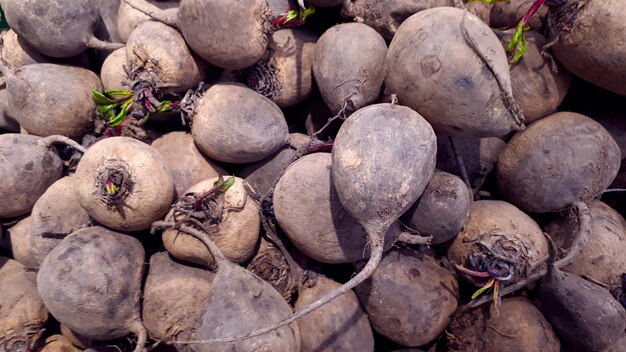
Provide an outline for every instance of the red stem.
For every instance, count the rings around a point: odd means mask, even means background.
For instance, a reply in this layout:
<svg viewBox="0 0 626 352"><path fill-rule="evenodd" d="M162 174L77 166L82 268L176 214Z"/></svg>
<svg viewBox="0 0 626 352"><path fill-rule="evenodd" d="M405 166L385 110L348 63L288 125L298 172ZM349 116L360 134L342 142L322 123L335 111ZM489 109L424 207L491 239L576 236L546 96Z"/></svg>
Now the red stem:
<svg viewBox="0 0 626 352"><path fill-rule="evenodd" d="M547 0L537 0L530 8L526 14L523 18L523 27L527 27L526 26L530 19L538 10Z"/></svg>

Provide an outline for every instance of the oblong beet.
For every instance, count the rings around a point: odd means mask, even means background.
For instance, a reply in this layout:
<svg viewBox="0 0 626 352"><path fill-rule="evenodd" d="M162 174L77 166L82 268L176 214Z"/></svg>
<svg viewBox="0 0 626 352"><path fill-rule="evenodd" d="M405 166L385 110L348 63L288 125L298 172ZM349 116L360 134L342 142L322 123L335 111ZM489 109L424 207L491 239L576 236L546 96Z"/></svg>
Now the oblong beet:
<svg viewBox="0 0 626 352"><path fill-rule="evenodd" d="M141 285L145 254L141 243L135 238L114 232L101 227L91 227L76 231L62 240L49 254L42 263L37 278L37 287L47 308L57 320L79 334L98 340L108 340L126 336L130 331L138 335L138 344L135 351L141 351L146 338L145 329L140 319L140 307Z"/></svg>
<svg viewBox="0 0 626 352"><path fill-rule="evenodd" d="M102 90L102 84L98 76L93 72L83 68L54 64L31 64L20 68L7 78L6 87L9 109L12 115L29 134L43 136L56 135L63 135L75 139L82 137L86 129L92 125L95 117L95 104L91 95L92 90Z"/></svg>
<svg viewBox="0 0 626 352"><path fill-rule="evenodd" d="M239 84L219 83L208 89L196 102L191 130L196 145L206 155L215 160L232 163L246 163L253 162L266 158L285 145L288 137L288 127L282 112L272 101L249 88Z"/></svg>
<svg viewBox="0 0 626 352"><path fill-rule="evenodd" d="M588 351L599 351L616 343L626 328L626 311L622 305L614 299L608 291L573 274L564 272L553 267L541 281L540 298L540 306L544 315L564 342L577 349Z"/></svg>
<svg viewBox="0 0 626 352"><path fill-rule="evenodd" d="M608 132L598 123L583 115L570 112L559 112L537 121L525 130L515 135L510 141L499 159L496 176L499 189L508 200L526 212L542 213L561 210L579 200L587 200L596 196L610 185L617 174L621 159L621 153L618 145Z"/></svg>
<svg viewBox="0 0 626 352"><path fill-rule="evenodd" d="M383 38L373 28L361 23L347 23L333 26L320 37L316 45L313 63L313 73L323 99L334 114L344 111L351 113L369 104L379 97L385 74L384 62L387 51L387 46Z"/></svg>
<svg viewBox="0 0 626 352"><path fill-rule="evenodd" d="M481 137L501 136L523 127L523 119L517 112L513 114L515 106L510 100L503 99L504 95L512 96L511 83L506 54L495 34L487 25L474 15L456 8L440 7L421 11L410 17L400 26L390 45L386 60L387 74L385 81L389 92L397 95L399 103L414 109L430 122L435 130L448 134ZM485 64L476 51L480 52L492 66L493 72ZM470 41L475 42L476 48L472 48ZM465 33L469 39L463 38Z"/></svg>

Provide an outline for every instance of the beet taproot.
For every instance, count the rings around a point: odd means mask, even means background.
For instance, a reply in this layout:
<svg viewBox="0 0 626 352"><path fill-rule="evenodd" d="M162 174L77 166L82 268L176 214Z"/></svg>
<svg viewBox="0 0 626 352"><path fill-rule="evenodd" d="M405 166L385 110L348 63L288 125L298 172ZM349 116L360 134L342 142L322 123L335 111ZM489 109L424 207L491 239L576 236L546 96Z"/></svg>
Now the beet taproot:
<svg viewBox="0 0 626 352"><path fill-rule="evenodd" d="M429 8L447 6L453 6L453 0L389 0L385 1L367 0L352 0L350 1L341 1L343 6L342 11L343 16L357 19L377 30L385 39L392 40L397 31L398 27L409 17L418 12Z"/></svg>
<svg viewBox="0 0 626 352"><path fill-rule="evenodd" d="M0 248L3 248L10 258L13 259L27 268L35 268L39 266L35 258L29 234L32 220L30 216L24 218L6 230L5 234L0 236Z"/></svg>

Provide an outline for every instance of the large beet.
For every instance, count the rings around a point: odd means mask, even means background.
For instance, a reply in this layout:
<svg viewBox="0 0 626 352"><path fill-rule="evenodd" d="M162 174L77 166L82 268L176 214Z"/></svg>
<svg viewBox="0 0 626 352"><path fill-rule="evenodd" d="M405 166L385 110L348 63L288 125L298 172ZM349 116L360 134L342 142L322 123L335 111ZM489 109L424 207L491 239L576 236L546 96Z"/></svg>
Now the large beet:
<svg viewBox="0 0 626 352"><path fill-rule="evenodd" d="M141 351L146 340L146 331L140 319L140 307L141 285L145 254L141 243L135 238L114 232L101 227L91 227L77 231L63 239L49 254L42 263L37 278L37 288L47 308L56 319L74 331L84 336L100 340L107 340L122 337L132 332L138 336L136 352Z"/></svg>
<svg viewBox="0 0 626 352"><path fill-rule="evenodd" d="M79 202L91 217L100 223L110 228L123 231L136 231L147 229L153 221L159 220L167 213L175 194L175 190L172 176L163 159L156 150L144 143L128 137L110 137L97 142L86 151L77 167L74 193Z"/></svg>
<svg viewBox="0 0 626 352"><path fill-rule="evenodd" d="M456 8L440 7L422 11L408 18L399 28L390 45L386 60L387 68L386 84L389 92L397 95L400 104L413 108L428 120L436 130L448 134L480 137L501 136L523 127L523 117L512 97L511 82L506 54L497 37L485 23L475 16Z"/></svg>
<svg viewBox="0 0 626 352"><path fill-rule="evenodd" d="M558 268L552 267L541 281L540 300L541 309L544 315L564 342L577 349L589 351L599 351L616 343L626 328L626 311L622 305L614 299L608 291L573 274L560 271Z"/></svg>
<svg viewBox="0 0 626 352"><path fill-rule="evenodd" d="M423 253L418 253L411 250L392 249L385 254L379 266L371 277L361 285L355 288L360 300L364 307L375 330L391 340L402 345L415 347L424 345L433 340L442 332L449 323L458 303L458 284L452 273L440 266L435 259Z"/></svg>
<svg viewBox="0 0 626 352"><path fill-rule="evenodd" d="M577 76L610 91L626 96L626 38L623 25L626 20L626 8L620 0L564 0L551 2L556 4L550 8L549 17L554 26L550 26L549 39L558 38L558 42L551 48L556 57L565 68Z"/></svg>
<svg viewBox="0 0 626 352"><path fill-rule="evenodd" d="M19 68L7 78L6 89L10 113L28 133L41 136L62 135L75 139L81 138L86 129L92 126L95 118L95 110L96 106L91 95L92 90L102 90L102 84L98 76L91 71L83 68L53 64L31 64Z"/></svg>
<svg viewBox="0 0 626 352"><path fill-rule="evenodd" d="M89 47L100 49L115 49L123 46L122 44L106 43L97 39L94 35L100 16L100 10L92 0L2 0L1 5L10 27L36 49L47 56L61 58L74 56L83 52Z"/></svg>
<svg viewBox="0 0 626 352"><path fill-rule="evenodd" d="M66 236L82 228L90 226L92 222L89 216L79 203L73 191L75 184L75 177L71 176L67 176L57 181L49 187L46 191L36 202L31 213L31 223L28 236L31 248L31 251L36 263L35 267L38 267L50 251Z"/></svg>
<svg viewBox="0 0 626 352"><path fill-rule="evenodd" d="M195 143L202 152L211 158L220 161L232 163L247 163L261 160L269 156L285 145L288 137L288 127L280 108L267 98L247 87L238 84L220 83L210 88L200 96L196 102L191 130Z"/></svg>
<svg viewBox="0 0 626 352"><path fill-rule="evenodd" d="M527 212L549 212L564 209L578 200L587 200L596 196L610 185L617 174L620 165L621 155L619 147L613 138L600 124L585 116L570 112L560 112L536 121L526 130L515 135L510 141L500 157L497 168L497 181L500 190L509 201Z"/></svg>

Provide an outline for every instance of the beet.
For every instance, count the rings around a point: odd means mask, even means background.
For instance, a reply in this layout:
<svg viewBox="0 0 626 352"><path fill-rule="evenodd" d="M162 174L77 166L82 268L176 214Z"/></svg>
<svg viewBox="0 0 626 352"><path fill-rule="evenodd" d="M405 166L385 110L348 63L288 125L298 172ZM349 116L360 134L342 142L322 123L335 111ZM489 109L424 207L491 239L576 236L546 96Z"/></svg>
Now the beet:
<svg viewBox="0 0 626 352"><path fill-rule="evenodd" d="M99 227L92 227L79 230L66 237L50 252L41 265L37 277L37 288L47 308L56 319L77 333L97 340L108 340L125 336L132 331L138 338L135 352L142 351L146 340L146 331L140 319L140 303L142 274L144 269L143 263L145 255L142 245L137 239Z"/></svg>

